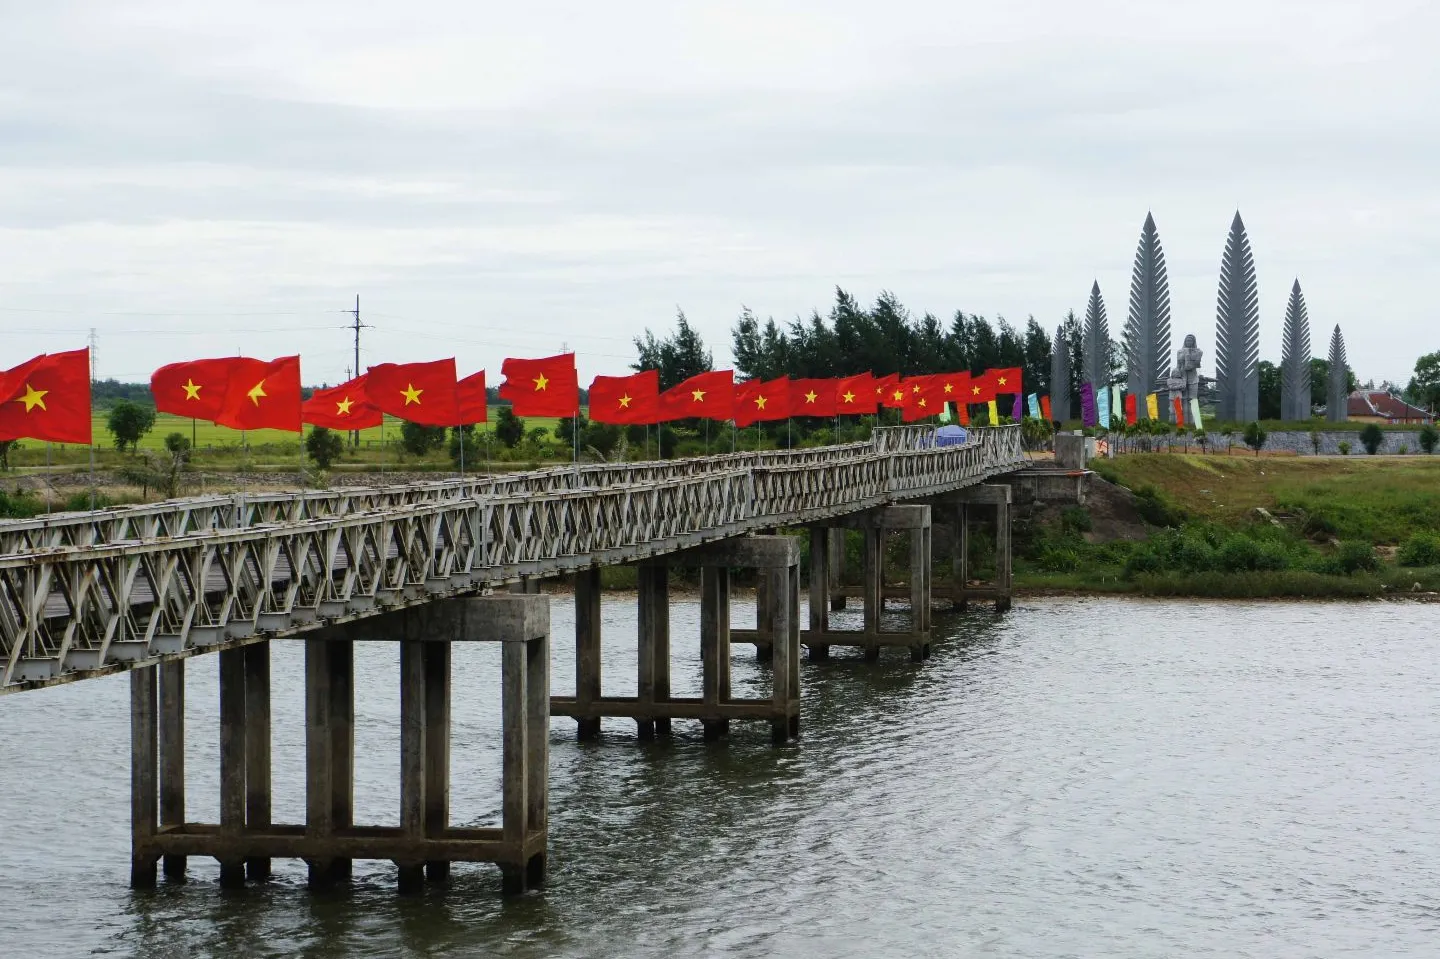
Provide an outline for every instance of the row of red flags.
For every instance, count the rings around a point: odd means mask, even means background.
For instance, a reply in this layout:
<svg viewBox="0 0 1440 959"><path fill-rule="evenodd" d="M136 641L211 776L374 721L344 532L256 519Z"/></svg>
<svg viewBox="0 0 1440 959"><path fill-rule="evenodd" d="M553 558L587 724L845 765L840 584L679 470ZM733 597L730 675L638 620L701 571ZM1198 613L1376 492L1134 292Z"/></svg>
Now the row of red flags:
<svg viewBox="0 0 1440 959"><path fill-rule="evenodd" d="M338 429L362 429L379 426L385 413L426 426L460 426L488 421L484 370L458 379L453 358L424 363L378 364L354 379L302 399L299 356L268 360L230 356L169 364L156 371L150 381L157 411L209 421L238 430L274 429L300 432L303 423ZM655 370L622 377L596 376L589 390L590 419L600 423L640 425L690 418L732 420L739 426L791 417L872 414L880 407L900 409L907 423L940 413L946 403L954 403L961 422L968 422L967 404L992 402L997 395L1021 393L1021 369L1008 367L973 376L967 372L906 377L865 373L847 377L734 382L732 370L704 372L662 392ZM82 350L40 356L0 374L0 440L23 438L85 444L92 442L89 352ZM537 359L505 359L499 393L519 416L574 416L579 407L578 380L573 353Z"/></svg>

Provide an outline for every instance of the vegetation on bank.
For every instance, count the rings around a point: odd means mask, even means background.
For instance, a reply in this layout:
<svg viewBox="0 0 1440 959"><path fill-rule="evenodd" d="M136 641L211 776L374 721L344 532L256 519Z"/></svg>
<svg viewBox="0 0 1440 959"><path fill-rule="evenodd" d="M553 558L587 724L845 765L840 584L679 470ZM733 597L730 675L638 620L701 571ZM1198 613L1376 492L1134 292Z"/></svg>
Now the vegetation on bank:
<svg viewBox="0 0 1440 959"><path fill-rule="evenodd" d="M1145 541L1092 542L1090 513L1084 507L1067 507L1054 522L1016 525L1016 581L1021 588L1228 597L1370 597L1440 589L1440 461L1304 460L1172 455L1119 457L1094 464L1103 477L1134 492L1135 508L1151 531Z"/></svg>

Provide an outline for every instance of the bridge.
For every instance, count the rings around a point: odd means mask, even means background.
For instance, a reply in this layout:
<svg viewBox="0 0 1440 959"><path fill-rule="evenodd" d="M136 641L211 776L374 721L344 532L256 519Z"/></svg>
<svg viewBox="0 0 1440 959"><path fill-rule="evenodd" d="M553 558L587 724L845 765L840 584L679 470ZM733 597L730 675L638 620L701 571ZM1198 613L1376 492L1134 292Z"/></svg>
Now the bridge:
<svg viewBox="0 0 1440 959"><path fill-rule="evenodd" d="M801 645L817 658L836 645L859 646L873 659L886 646L907 647L918 662L929 653L932 508L956 527L954 601L989 597L1003 609L1009 597L1009 487L986 482L1024 466L1018 426L973 430L965 444L937 447L931 427L877 428L869 441L809 449L732 454L663 462L588 464L379 487L255 495L214 495L0 523L0 695L130 670L132 698L132 883L150 885L160 859L168 876L183 877L188 854L218 858L223 886L268 876L270 857L304 858L315 886L345 878L352 858L393 859L404 891L447 874L451 860L500 863L507 890L542 882L546 847L546 737L551 714L575 717L581 737L597 735L602 716L632 717L641 736L664 735L673 719L697 719L711 738L725 735L732 720L767 720L779 742L798 734ZM494 830L449 826L449 654L455 641L501 642L504 751L502 826ZM401 642L401 820L398 827L353 824L353 643L369 639ZM269 641L306 642L307 814L305 824L273 824L269 808ZM217 825L184 821L184 661L209 652L220 655L221 813ZM617 563L639 566L639 696L624 698L600 695L600 567ZM704 695L688 699L669 695L668 569L700 568ZM549 697L549 604L534 585L561 574L575 578L577 671L575 696ZM884 536L901 529L910 539L909 627L897 632L882 631ZM845 602L835 574L844 554L836 530L863 530L863 629L832 630L827 612ZM767 700L736 700L729 690L730 642L751 642L773 665L773 695ZM976 590L965 569L972 510L994 510L998 583ZM757 629L730 630L730 569L757 570ZM810 529L809 630L799 624L800 549L780 528Z"/></svg>

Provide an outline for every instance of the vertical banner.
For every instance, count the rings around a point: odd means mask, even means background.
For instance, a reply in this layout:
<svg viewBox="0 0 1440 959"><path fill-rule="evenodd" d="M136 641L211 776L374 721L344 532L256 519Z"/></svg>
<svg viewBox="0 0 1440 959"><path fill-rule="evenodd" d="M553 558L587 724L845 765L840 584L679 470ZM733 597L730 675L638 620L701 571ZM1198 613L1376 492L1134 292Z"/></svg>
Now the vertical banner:
<svg viewBox="0 0 1440 959"><path fill-rule="evenodd" d="M1023 395L1018 391L1014 396L1011 413L1011 420L1017 423L1024 419Z"/></svg>
<svg viewBox="0 0 1440 959"><path fill-rule="evenodd" d="M1041 419L1042 415L1038 395L1032 392L1028 397L1028 403L1031 417L1035 419Z"/></svg>
<svg viewBox="0 0 1440 959"><path fill-rule="evenodd" d="M1131 393L1124 396L1124 402L1125 418L1128 425L1134 426L1138 422L1137 403L1137 398L1136 394Z"/></svg>
<svg viewBox="0 0 1440 959"><path fill-rule="evenodd" d="M992 399L987 402L987 408L989 419L989 425L994 426L999 426L999 417L996 400Z"/></svg>
<svg viewBox="0 0 1440 959"><path fill-rule="evenodd" d="M1098 390L1096 396L1098 422L1100 427L1107 430L1110 428L1110 421L1111 413L1110 402L1111 392L1108 386L1101 386Z"/></svg>
<svg viewBox="0 0 1440 959"><path fill-rule="evenodd" d="M1081 383L1080 391L1082 420L1082 425L1088 428L1095 427L1098 423L1097 408L1096 410L1094 387L1090 382Z"/></svg>
<svg viewBox="0 0 1440 959"><path fill-rule="evenodd" d="M1040 403L1042 410L1043 418L1047 421L1052 421L1050 398L1048 394L1040 396Z"/></svg>
<svg viewBox="0 0 1440 959"><path fill-rule="evenodd" d="M1157 394L1151 393L1146 396L1146 407L1147 415L1150 420L1159 420L1159 410Z"/></svg>
<svg viewBox="0 0 1440 959"><path fill-rule="evenodd" d="M1203 424L1198 398L1192 398L1190 402L1191 418L1191 422L1194 428L1201 429Z"/></svg>
<svg viewBox="0 0 1440 959"><path fill-rule="evenodd" d="M1172 398L1172 406L1174 414L1174 421L1177 426L1185 426L1185 417L1182 400L1177 396Z"/></svg>
<svg viewBox="0 0 1440 959"><path fill-rule="evenodd" d="M1112 417L1118 421L1120 419L1122 412L1125 408L1123 404L1122 395L1122 386L1118 383L1111 386L1112 398L1111 407L1112 413Z"/></svg>
<svg viewBox="0 0 1440 959"><path fill-rule="evenodd" d="M967 404L961 402L956 404L958 416L959 425L968 427L970 424L970 419L969 408Z"/></svg>

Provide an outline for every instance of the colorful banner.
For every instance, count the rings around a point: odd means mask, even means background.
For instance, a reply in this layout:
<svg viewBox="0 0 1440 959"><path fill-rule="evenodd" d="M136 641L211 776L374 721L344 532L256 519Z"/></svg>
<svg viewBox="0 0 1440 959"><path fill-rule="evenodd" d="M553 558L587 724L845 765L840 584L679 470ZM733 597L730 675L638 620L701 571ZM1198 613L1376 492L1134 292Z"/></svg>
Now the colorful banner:
<svg viewBox="0 0 1440 959"><path fill-rule="evenodd" d="M1042 417L1038 395L1031 392L1028 397L1028 404L1031 417L1035 419L1041 419Z"/></svg>
<svg viewBox="0 0 1440 959"><path fill-rule="evenodd" d="M1017 391L1014 396L1011 413L1011 418L1013 422L1019 423L1024 417L1023 394Z"/></svg>
<svg viewBox="0 0 1440 959"><path fill-rule="evenodd" d="M1124 402L1125 418L1128 425L1133 426L1137 423L1138 418L1137 409L1137 396L1132 393L1124 396Z"/></svg>
<svg viewBox="0 0 1440 959"><path fill-rule="evenodd" d="M1087 382L1081 384L1080 392L1082 419L1082 426L1089 428L1094 427L1098 424L1098 419L1093 385Z"/></svg>
<svg viewBox="0 0 1440 959"><path fill-rule="evenodd" d="M1183 407L1183 403L1180 397L1176 396L1171 398L1175 425L1183 427L1185 424L1185 419Z"/></svg>
<svg viewBox="0 0 1440 959"><path fill-rule="evenodd" d="M1190 402L1191 416L1192 425L1197 429L1203 428L1203 422L1198 398L1192 398Z"/></svg>
<svg viewBox="0 0 1440 959"><path fill-rule="evenodd" d="M994 426L999 426L999 417L996 400L993 398L987 401L987 407L989 418L989 425Z"/></svg>
<svg viewBox="0 0 1440 959"><path fill-rule="evenodd" d="M1123 404L1121 385L1117 383L1111 386L1112 398L1111 409L1113 418L1118 421L1120 418L1125 407Z"/></svg>
<svg viewBox="0 0 1440 959"><path fill-rule="evenodd" d="M1040 397L1040 401L1043 417L1047 421L1052 421L1050 399L1049 394L1047 394Z"/></svg>
<svg viewBox="0 0 1440 959"><path fill-rule="evenodd" d="M1108 386L1101 386L1098 391L1096 397L1099 426L1107 431L1110 427L1111 408L1110 403L1111 392Z"/></svg>
<svg viewBox="0 0 1440 959"><path fill-rule="evenodd" d="M1146 409L1148 418L1153 421L1159 419L1159 413L1158 398L1157 394L1151 393L1146 396Z"/></svg>

